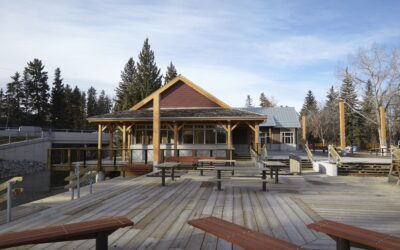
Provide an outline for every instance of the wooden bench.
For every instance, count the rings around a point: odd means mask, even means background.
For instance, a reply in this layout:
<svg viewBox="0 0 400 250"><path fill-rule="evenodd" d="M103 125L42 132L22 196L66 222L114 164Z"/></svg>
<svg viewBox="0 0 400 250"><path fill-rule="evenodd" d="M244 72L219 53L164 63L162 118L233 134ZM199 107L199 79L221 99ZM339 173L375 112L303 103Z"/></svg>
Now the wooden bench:
<svg viewBox="0 0 400 250"><path fill-rule="evenodd" d="M196 219L188 221L188 225L189 224L204 231L217 237L225 240L245 249L252 250L270 249L283 250L296 249L300 249L300 247L277 238L254 231L242 226L214 217L205 217L207 218Z"/></svg>
<svg viewBox="0 0 400 250"><path fill-rule="evenodd" d="M400 249L400 238L395 236L364 229L349 225L327 220L322 220L308 225L307 226L309 229L327 234L331 237L336 240L337 244L337 249L342 250L349 250L351 246L362 248L373 249Z"/></svg>
<svg viewBox="0 0 400 250"><path fill-rule="evenodd" d="M197 164L198 157L188 156L171 156L166 158L166 162L176 162L190 164L193 166L196 166Z"/></svg>
<svg viewBox="0 0 400 250"><path fill-rule="evenodd" d="M16 232L5 233L0 235L0 249L30 244L37 244L79 240L92 239L96 239L96 249L108 249L108 236L118 229L121 228L134 225L132 221L126 217L120 216L106 218L63 225Z"/></svg>
<svg viewBox="0 0 400 250"><path fill-rule="evenodd" d="M128 176L136 176L141 175L152 172L153 168L154 167L150 164L138 163L130 163L132 164L127 164L124 166L122 168L123 177Z"/></svg>

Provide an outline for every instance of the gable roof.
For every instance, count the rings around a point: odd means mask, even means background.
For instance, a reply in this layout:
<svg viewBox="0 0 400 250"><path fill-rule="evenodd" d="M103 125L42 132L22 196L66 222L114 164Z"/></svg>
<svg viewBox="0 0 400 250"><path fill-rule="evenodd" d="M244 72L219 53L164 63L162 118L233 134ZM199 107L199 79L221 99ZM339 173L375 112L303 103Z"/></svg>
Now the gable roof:
<svg viewBox="0 0 400 250"><path fill-rule="evenodd" d="M263 115L265 115L269 118L259 126L267 127L286 128L300 128L299 115L294 107L270 107L266 108L260 107L251 107L249 108L241 108L244 110L254 112Z"/></svg>
<svg viewBox="0 0 400 250"><path fill-rule="evenodd" d="M225 103L212 95L200 87L181 75L179 75L173 79L157 90L133 106L130 110L137 110L141 108L153 100L154 96L161 94L172 86L179 82L182 82L190 87L210 100L218 105L223 108L230 108L230 106Z"/></svg>
<svg viewBox="0 0 400 250"><path fill-rule="evenodd" d="M222 108L219 107L215 108L171 108L173 109L168 108L160 110L160 119L163 121L204 121L235 120L264 121L267 117L261 114L233 108ZM153 117L153 111L149 109L140 109L138 110L127 110L113 113L94 116L88 118L88 122L116 121L152 121Z"/></svg>

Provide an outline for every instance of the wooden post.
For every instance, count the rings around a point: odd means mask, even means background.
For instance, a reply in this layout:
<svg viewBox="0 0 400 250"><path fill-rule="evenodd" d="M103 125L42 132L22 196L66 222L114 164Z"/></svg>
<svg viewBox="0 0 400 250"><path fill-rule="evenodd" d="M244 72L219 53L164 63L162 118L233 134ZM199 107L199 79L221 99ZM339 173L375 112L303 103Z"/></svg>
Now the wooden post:
<svg viewBox="0 0 400 250"><path fill-rule="evenodd" d="M227 145L228 149L227 153L227 155L228 153L227 158L231 160L232 158L232 130L231 123L229 120L226 128L228 129L226 129L227 133Z"/></svg>
<svg viewBox="0 0 400 250"><path fill-rule="evenodd" d="M102 149L102 126L100 123L98 126L98 162L97 166L98 164L98 169L96 170L101 171L102 159L102 151L101 153Z"/></svg>
<svg viewBox="0 0 400 250"><path fill-rule="evenodd" d="M127 152L130 164L131 162L132 164L132 154L131 150L132 138L132 128L130 127L127 132Z"/></svg>
<svg viewBox="0 0 400 250"><path fill-rule="evenodd" d="M158 164L160 159L160 95L158 94L154 96L153 101L153 164Z"/></svg>
<svg viewBox="0 0 400 250"><path fill-rule="evenodd" d="M306 116L303 115L302 118L302 126L301 124L302 130L302 139L305 141L303 142L307 144L307 135L306 120Z"/></svg>
<svg viewBox="0 0 400 250"><path fill-rule="evenodd" d="M51 171L52 164L51 159L52 161L52 149L50 148L48 149L47 160L48 170Z"/></svg>
<svg viewBox="0 0 400 250"><path fill-rule="evenodd" d="M113 128L110 123L109 128L109 137L110 135L109 143L109 147L110 153L109 151L110 156L110 160L113 159L113 131L114 133Z"/></svg>
<svg viewBox="0 0 400 250"><path fill-rule="evenodd" d="M261 151L260 150L259 135L259 124L255 124L254 137L254 148L257 152L259 155Z"/></svg>
<svg viewBox="0 0 400 250"><path fill-rule="evenodd" d="M345 115L344 102L345 101L341 100L339 102L339 110L340 128L340 141L341 149L344 150L346 146L346 142L345 127Z"/></svg>
<svg viewBox="0 0 400 250"><path fill-rule="evenodd" d="M387 146L386 139L386 123L385 110L383 106L381 106L379 107L380 117L380 137L381 135L380 145L381 149L387 148L385 147Z"/></svg>
<svg viewBox="0 0 400 250"><path fill-rule="evenodd" d="M122 129L122 160L125 161L126 157L126 143L127 145L126 140L126 124L123 124Z"/></svg>
<svg viewBox="0 0 400 250"><path fill-rule="evenodd" d="M174 155L175 157L178 156L177 148L178 142L178 132L179 134L178 125L175 121L173 128L174 138Z"/></svg>
<svg viewBox="0 0 400 250"><path fill-rule="evenodd" d="M72 167L72 159L71 148L67 149L67 158L68 166L71 171Z"/></svg>
<svg viewBox="0 0 400 250"><path fill-rule="evenodd" d="M272 149L273 138L272 133L272 127L269 127L269 131L270 145L270 149Z"/></svg>

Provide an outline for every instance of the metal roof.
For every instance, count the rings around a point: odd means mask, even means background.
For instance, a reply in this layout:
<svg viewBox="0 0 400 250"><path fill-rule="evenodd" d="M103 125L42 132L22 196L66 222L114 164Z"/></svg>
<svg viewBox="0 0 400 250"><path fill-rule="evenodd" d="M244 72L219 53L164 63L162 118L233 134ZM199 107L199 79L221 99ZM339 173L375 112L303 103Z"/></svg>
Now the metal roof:
<svg viewBox="0 0 400 250"><path fill-rule="evenodd" d="M240 109L252 112L267 116L267 120L263 123L259 126L269 127L284 128L300 128L299 115L294 107L270 107L266 108L260 107L251 107L249 108L242 108Z"/></svg>
<svg viewBox="0 0 400 250"><path fill-rule="evenodd" d="M175 119L179 120L184 119L208 119L206 118L215 119L248 119L265 120L266 116L262 114L240 109L230 108L160 108L160 119ZM128 110L106 114L90 117L87 119L91 122L106 120L153 120L153 113L152 109L142 109L140 110Z"/></svg>

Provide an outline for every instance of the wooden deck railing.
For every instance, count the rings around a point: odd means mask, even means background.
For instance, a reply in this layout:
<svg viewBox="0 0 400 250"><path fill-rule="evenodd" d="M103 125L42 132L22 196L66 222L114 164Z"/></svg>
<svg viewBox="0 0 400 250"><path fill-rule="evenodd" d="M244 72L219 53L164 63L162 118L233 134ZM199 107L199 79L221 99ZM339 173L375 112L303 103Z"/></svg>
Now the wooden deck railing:
<svg viewBox="0 0 400 250"><path fill-rule="evenodd" d="M315 162L314 156L313 155L307 144L305 144L307 143L303 144L303 146L310 161L313 163Z"/></svg>
<svg viewBox="0 0 400 250"><path fill-rule="evenodd" d="M4 194L0 195L0 203L7 202L6 222L8 223L10 222L12 218L11 218L12 198L16 195L23 192L23 188L13 188L13 185L18 182L22 182L23 178L24 177L14 177L5 182L0 184L0 192L2 192L6 191Z"/></svg>
<svg viewBox="0 0 400 250"><path fill-rule="evenodd" d="M332 157L332 158L339 167L341 164L342 159L341 158L337 151L335 149L332 145L329 145L328 148L328 158Z"/></svg>

